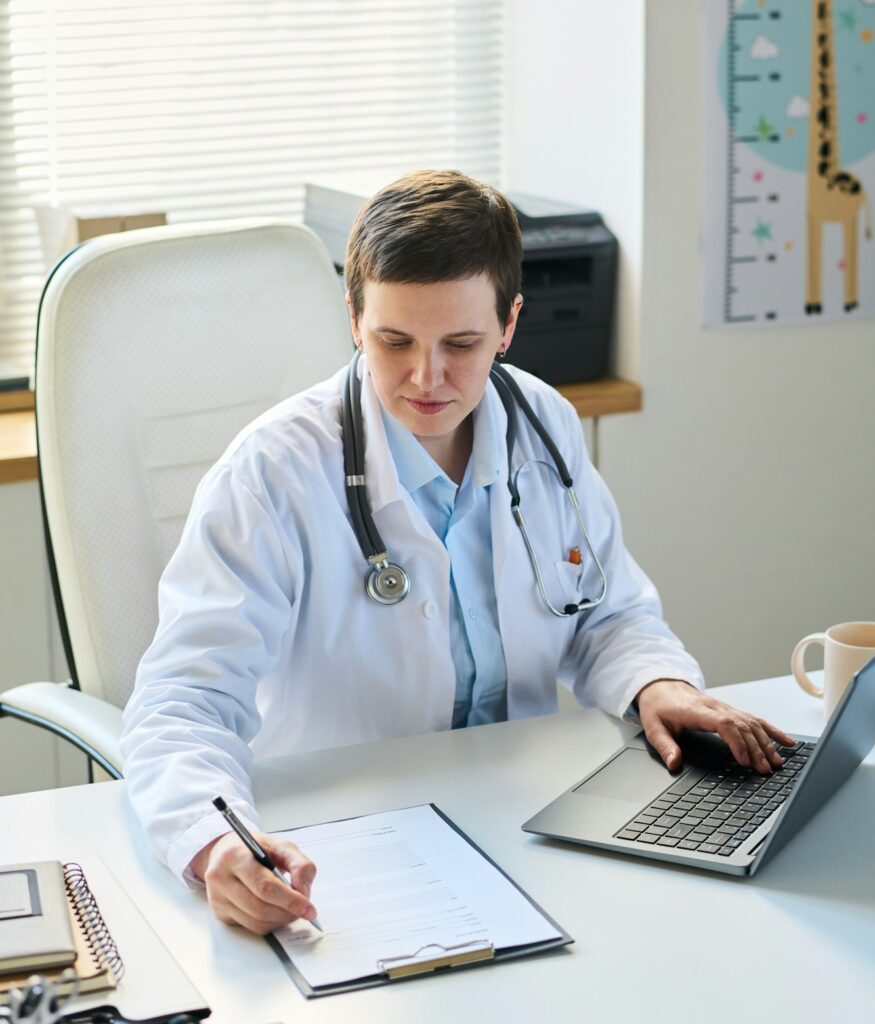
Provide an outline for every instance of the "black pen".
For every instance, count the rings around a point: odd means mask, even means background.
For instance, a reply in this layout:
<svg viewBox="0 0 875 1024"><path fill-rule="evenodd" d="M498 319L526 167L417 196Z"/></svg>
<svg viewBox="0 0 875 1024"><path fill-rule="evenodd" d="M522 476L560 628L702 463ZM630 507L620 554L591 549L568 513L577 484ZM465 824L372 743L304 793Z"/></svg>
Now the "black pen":
<svg viewBox="0 0 875 1024"><path fill-rule="evenodd" d="M214 805L225 818L233 829L250 851L257 862L272 872L285 884L292 888L290 881L278 868L268 852L264 850L230 808L221 796L217 796L212 801ZM324 932L316 917L310 922L318 931Z"/></svg>

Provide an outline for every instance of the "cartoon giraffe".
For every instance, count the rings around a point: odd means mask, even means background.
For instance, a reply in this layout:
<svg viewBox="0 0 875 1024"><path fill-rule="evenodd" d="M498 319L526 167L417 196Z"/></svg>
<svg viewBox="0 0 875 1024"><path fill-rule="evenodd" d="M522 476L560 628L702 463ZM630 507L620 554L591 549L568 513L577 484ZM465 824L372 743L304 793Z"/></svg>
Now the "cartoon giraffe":
<svg viewBox="0 0 875 1024"><path fill-rule="evenodd" d="M808 244L807 261L806 314L821 313L822 243L823 224L836 221L842 225L844 248L844 309L848 313L857 307L857 224L860 207L866 206L866 239L872 238L871 213L868 199L858 179L840 168L833 32L832 0L813 0L813 11L807 181L807 230Z"/></svg>

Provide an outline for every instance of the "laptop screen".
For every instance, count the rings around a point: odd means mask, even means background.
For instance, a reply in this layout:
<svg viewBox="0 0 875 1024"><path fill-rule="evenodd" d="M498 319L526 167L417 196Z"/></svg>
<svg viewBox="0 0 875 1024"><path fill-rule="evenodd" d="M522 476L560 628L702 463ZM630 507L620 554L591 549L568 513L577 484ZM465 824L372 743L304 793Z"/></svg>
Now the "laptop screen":
<svg viewBox="0 0 875 1024"><path fill-rule="evenodd" d="M857 673L837 706L813 752L806 768L761 847L757 867L769 856L782 847L816 812L853 772L875 745L875 658Z"/></svg>

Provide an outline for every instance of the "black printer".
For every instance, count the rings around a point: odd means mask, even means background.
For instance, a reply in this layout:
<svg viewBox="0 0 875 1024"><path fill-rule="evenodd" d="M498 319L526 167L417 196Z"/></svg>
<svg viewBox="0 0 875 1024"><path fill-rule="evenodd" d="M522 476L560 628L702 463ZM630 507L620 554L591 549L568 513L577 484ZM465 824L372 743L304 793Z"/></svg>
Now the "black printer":
<svg viewBox="0 0 875 1024"><path fill-rule="evenodd" d="M613 328L618 255L617 241L598 213L560 202L516 193L506 193L517 213L521 227L523 248L522 269L524 302L508 361L552 384L570 383L596 379L605 375ZM377 185L346 179L338 185L332 181L306 184L304 220L325 242L338 270L342 270L346 241L357 212Z"/></svg>
<svg viewBox="0 0 875 1024"><path fill-rule="evenodd" d="M550 200L514 193L505 193L518 214L523 241L522 286L524 302L508 361L552 384L571 383L596 379L605 376L613 331L619 243L597 212Z"/></svg>

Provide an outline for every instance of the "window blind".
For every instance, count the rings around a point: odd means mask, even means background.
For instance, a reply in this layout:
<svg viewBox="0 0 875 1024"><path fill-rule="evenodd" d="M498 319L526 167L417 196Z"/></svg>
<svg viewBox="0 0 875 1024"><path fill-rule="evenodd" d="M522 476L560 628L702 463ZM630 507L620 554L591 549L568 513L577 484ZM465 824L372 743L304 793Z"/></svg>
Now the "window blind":
<svg viewBox="0 0 875 1024"><path fill-rule="evenodd" d="M85 215L165 212L170 223L240 216L302 217L304 183L331 174L385 171L385 181L415 167L453 167L496 183L500 173L503 0L154 0L0 0L0 377L32 373L36 307L46 270L33 207L56 203Z"/></svg>

